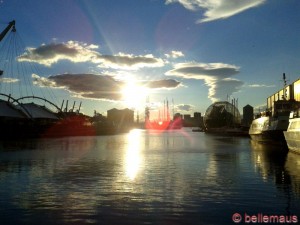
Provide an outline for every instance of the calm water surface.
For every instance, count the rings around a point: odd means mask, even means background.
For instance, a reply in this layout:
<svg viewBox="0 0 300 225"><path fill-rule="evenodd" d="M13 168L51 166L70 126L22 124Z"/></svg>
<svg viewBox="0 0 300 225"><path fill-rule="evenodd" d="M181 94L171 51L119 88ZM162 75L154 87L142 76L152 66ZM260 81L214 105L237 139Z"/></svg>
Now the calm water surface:
<svg viewBox="0 0 300 225"><path fill-rule="evenodd" d="M300 155L285 152L280 147L255 144L247 138L237 138L216 136L184 130L169 132L149 132L142 130L134 130L127 134L112 136L64 138L21 142L0 142L0 222L5 225L16 224L60 224L204 224L234 224L233 220L246 222L250 215L283 215L288 219L294 216L300 219ZM237 213L241 214L241 218L236 217Z"/></svg>

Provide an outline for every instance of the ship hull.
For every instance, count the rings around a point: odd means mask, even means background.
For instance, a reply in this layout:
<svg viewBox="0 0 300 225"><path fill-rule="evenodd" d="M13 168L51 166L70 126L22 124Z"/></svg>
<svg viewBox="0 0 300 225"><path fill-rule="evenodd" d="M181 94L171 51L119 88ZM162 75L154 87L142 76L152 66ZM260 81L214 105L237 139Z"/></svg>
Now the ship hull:
<svg viewBox="0 0 300 225"><path fill-rule="evenodd" d="M286 144L284 136L283 130L269 130L267 131L263 131L260 133L249 133L250 136L253 141L268 143L278 144Z"/></svg>
<svg viewBox="0 0 300 225"><path fill-rule="evenodd" d="M272 121L270 122L271 117L260 117L260 118L253 120L249 130L249 134L252 140L254 141L267 143L278 144L282 144L286 145L285 137L283 132L287 130L288 125L288 121L286 124L283 124L284 119L281 120L283 121ZM270 124L277 124L272 126Z"/></svg>
<svg viewBox="0 0 300 225"><path fill-rule="evenodd" d="M288 149L293 152L300 154L300 118L293 118L295 119L290 119L290 124L288 129L284 133L285 139L287 143Z"/></svg>
<svg viewBox="0 0 300 225"><path fill-rule="evenodd" d="M300 154L300 131L289 131L291 132L286 131L284 132L286 143L287 141L287 145L290 151Z"/></svg>

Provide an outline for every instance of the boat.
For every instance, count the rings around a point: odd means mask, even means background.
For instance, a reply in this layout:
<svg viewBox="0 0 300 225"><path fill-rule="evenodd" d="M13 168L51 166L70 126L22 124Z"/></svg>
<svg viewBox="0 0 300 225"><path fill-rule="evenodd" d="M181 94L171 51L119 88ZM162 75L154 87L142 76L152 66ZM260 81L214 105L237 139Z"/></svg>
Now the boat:
<svg viewBox="0 0 300 225"><path fill-rule="evenodd" d="M160 121L152 121L146 120L145 123L145 129L150 130L176 130L181 129L183 125L181 117L176 117L178 118L174 118L174 120L166 121L168 120Z"/></svg>
<svg viewBox="0 0 300 225"><path fill-rule="evenodd" d="M300 107L300 102L294 99L294 84L288 85L287 87L286 83L285 74L283 74L284 88L278 92L268 98L267 101L269 107L266 111L259 114L256 117L252 122L249 130L249 134L252 140L254 141L278 144L286 145L284 133L288 128L289 124L289 116L291 112L295 109ZM289 93L289 96L286 94Z"/></svg>
<svg viewBox="0 0 300 225"><path fill-rule="evenodd" d="M145 117L144 128L147 130L158 130L162 131L167 130L177 130L182 128L183 126L182 116L178 113L174 114L174 111L173 114L173 120L171 120L170 116L168 99L164 104L163 109L162 108L163 113L161 113L159 108L156 107L155 110L159 112L159 117L150 119L150 111L154 109L152 109L148 106L149 104L149 99L147 99L147 105L145 109Z"/></svg>
<svg viewBox="0 0 300 225"><path fill-rule="evenodd" d="M289 124L287 131L284 131L284 134L285 138L289 151L291 151L300 154L300 111L298 110L299 111L294 111L290 113Z"/></svg>

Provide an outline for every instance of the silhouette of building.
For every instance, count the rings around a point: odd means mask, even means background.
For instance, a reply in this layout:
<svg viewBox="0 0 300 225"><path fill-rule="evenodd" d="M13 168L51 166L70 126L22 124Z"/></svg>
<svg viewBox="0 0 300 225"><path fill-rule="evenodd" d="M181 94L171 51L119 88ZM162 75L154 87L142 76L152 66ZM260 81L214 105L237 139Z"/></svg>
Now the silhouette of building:
<svg viewBox="0 0 300 225"><path fill-rule="evenodd" d="M107 119L108 121L113 123L116 127L117 126L121 128L125 128L128 127L133 126L134 122L134 111L127 108L125 109L119 110L115 108L114 108L107 111Z"/></svg>
<svg viewBox="0 0 300 225"><path fill-rule="evenodd" d="M202 127L203 125L203 117L201 117L201 113L199 112L195 112L194 117L190 116L192 115L186 114L183 116L184 124L185 127Z"/></svg>
<svg viewBox="0 0 300 225"><path fill-rule="evenodd" d="M247 105L243 107L243 116L242 125L245 126L250 127L251 124L254 117L253 108L253 107L248 104Z"/></svg>

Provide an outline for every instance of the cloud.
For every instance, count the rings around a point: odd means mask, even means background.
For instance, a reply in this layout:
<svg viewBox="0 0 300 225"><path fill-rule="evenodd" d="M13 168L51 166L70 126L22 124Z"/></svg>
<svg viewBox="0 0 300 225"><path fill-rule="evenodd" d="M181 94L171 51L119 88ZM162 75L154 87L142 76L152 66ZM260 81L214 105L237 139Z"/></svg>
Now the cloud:
<svg viewBox="0 0 300 225"><path fill-rule="evenodd" d="M175 65L175 69L166 72L166 75L168 75L180 77L188 79L212 79L214 80L218 78L225 78L236 74L239 73L239 67L233 65L221 63L199 63L191 62L189 63L179 63Z"/></svg>
<svg viewBox="0 0 300 225"><path fill-rule="evenodd" d="M275 87L275 85L271 85L259 84L249 84L248 87L253 88L266 88Z"/></svg>
<svg viewBox="0 0 300 225"><path fill-rule="evenodd" d="M200 19L196 22L202 23L200 22L206 22L220 19L224 19L232 16L254 7L258 6L263 3L267 0L166 0L166 4L177 3L177 2L181 4L187 9L193 11L204 10L204 19Z"/></svg>
<svg viewBox="0 0 300 225"><path fill-rule="evenodd" d="M169 53L164 55L168 58L174 58L175 59L180 57L184 57L184 54L180 51L172 51Z"/></svg>
<svg viewBox="0 0 300 225"><path fill-rule="evenodd" d="M53 43L48 45L44 44L37 48L27 48L27 52L17 58L20 61L25 61L37 63L47 66L51 66L52 64L56 63L61 60L68 60L75 63L92 61L100 54L93 50L99 46L83 44L74 41L70 41L66 43Z"/></svg>
<svg viewBox="0 0 300 225"><path fill-rule="evenodd" d="M26 53L18 57L18 61L24 61L38 63L46 66L50 66L55 63L61 60L67 60L76 63L90 62L91 63L98 64L99 67L106 68L138 69L144 67L161 67L164 65L164 61L159 58L155 58L152 54L144 55L139 55L137 56L128 54L120 53L113 55L104 55L94 50L99 48L95 45L90 45L74 41L70 41L66 43L53 43L48 45L44 44L37 48L27 48Z"/></svg>
<svg viewBox="0 0 300 225"><path fill-rule="evenodd" d="M94 62L100 63L99 67L109 68L120 69L137 69L145 67L161 67L164 65L164 61L162 59L156 58L152 55L151 54L145 55L136 56L128 54L120 53L116 55L98 55Z"/></svg>
<svg viewBox="0 0 300 225"><path fill-rule="evenodd" d="M204 80L205 84L209 87L209 91L208 96L212 102L219 101L223 99L226 99L227 95L231 96L231 94L239 91L241 87L244 83L236 79L230 77L239 73L239 67L233 65L221 63L207 63L209 64L192 62L190 63L180 63L175 65L175 69L166 72L166 76L171 76L180 77L186 79L191 79Z"/></svg>
<svg viewBox="0 0 300 225"><path fill-rule="evenodd" d="M0 78L0 83L14 83L19 82L19 79L13 78Z"/></svg>
<svg viewBox="0 0 300 225"><path fill-rule="evenodd" d="M156 89L173 89L179 87L181 84L181 82L171 79L166 79L162 80L158 80L150 81L145 82L145 86L149 88Z"/></svg>
<svg viewBox="0 0 300 225"><path fill-rule="evenodd" d="M47 78L43 77L33 74L32 76L34 85L44 87L59 88L64 89L68 91L74 96L79 98L83 98L99 100L110 101L121 101L123 96L122 95L122 91L124 86L126 86L126 81L121 81L116 79L111 76L104 75L88 74L70 74L52 75ZM149 81L136 82L140 85L146 86L151 89L164 88L175 88L179 86L180 82L170 79L165 80Z"/></svg>
<svg viewBox="0 0 300 225"><path fill-rule="evenodd" d="M194 106L193 105L185 104L180 104L175 106L177 112L178 111L184 111L189 112L193 110L194 108Z"/></svg>
<svg viewBox="0 0 300 225"><path fill-rule="evenodd" d="M236 79L229 78L225 78L223 79L213 81L209 81L207 84L209 87L209 92L208 97L214 102L226 99L226 98L234 93L238 92L243 85L245 83L241 81Z"/></svg>
<svg viewBox="0 0 300 225"><path fill-rule="evenodd" d="M68 91L77 97L83 98L94 99L102 100L115 101L121 100L121 89L124 83L116 80L109 76L96 75L92 74L63 74L59 75L54 75L47 78L41 77L37 75L33 75L34 83L35 85L52 87L53 88L62 88Z"/></svg>

